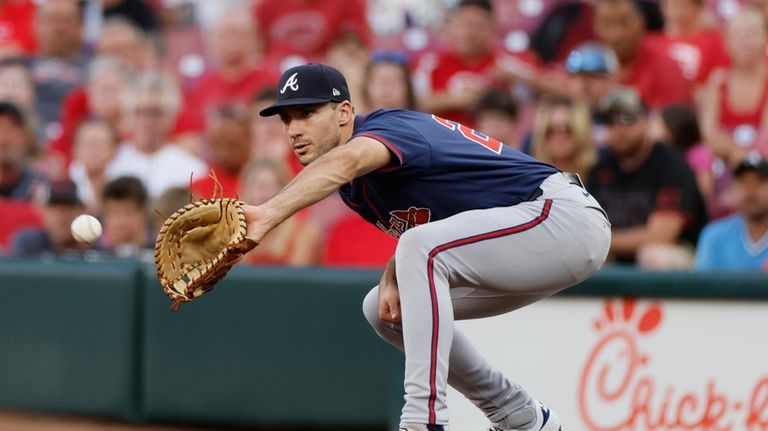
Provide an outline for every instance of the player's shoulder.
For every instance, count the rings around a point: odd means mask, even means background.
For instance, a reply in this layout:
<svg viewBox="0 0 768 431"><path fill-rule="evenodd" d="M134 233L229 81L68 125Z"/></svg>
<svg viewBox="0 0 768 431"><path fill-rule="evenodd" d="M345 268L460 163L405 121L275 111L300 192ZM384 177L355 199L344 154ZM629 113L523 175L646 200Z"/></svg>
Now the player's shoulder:
<svg viewBox="0 0 768 431"><path fill-rule="evenodd" d="M383 127L403 127L403 125L408 123L422 121L429 116L426 114L414 111L399 109L379 109L358 117L358 128Z"/></svg>

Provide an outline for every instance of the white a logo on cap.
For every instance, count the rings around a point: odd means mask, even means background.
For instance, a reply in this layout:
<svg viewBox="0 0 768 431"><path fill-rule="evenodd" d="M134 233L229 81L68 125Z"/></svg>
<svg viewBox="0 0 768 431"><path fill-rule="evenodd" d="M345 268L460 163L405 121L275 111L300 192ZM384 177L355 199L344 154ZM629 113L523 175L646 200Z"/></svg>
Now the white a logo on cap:
<svg viewBox="0 0 768 431"><path fill-rule="evenodd" d="M298 72L297 72L293 74L292 74L286 82L285 84L280 91L280 94L284 94L287 88L290 88L293 92L298 91L299 87L298 85L297 76Z"/></svg>
<svg viewBox="0 0 768 431"><path fill-rule="evenodd" d="M333 88L332 92L333 96L340 96L340 94L341 94L339 90L335 88Z"/></svg>

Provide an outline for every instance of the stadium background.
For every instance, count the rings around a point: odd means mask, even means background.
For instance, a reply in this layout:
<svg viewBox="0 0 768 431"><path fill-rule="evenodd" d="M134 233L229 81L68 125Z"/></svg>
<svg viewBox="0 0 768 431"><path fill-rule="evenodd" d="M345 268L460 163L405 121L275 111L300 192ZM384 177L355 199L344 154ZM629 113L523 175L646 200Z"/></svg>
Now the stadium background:
<svg viewBox="0 0 768 431"><path fill-rule="evenodd" d="M768 11L768 2L731 0L639 2L637 12L647 30L638 35L596 31L598 9L610 3L614 25L632 27L621 0L497 0L492 2L428 0L228 0L8 0L0 1L0 311L0 429L222 429L379 429L392 428L401 397L401 356L381 343L366 326L358 305L397 241L362 223L334 197L293 218L208 298L172 315L151 273L151 246L161 213L168 214L194 196L207 198L214 189L208 171L214 168L226 194L259 203L277 191L300 169L291 157L277 119L260 119L254 113L274 99L274 83L281 70L309 60L338 66L348 78L358 114L382 107L424 109L466 124L586 178L611 151L610 114L647 118L647 135L685 154L685 167L655 166L657 174L672 169L690 170L698 187L680 192L701 195L702 207L665 201L674 210L702 221L663 241L616 254L597 278L526 312L522 318L500 317L511 334L497 334L500 324L466 324L492 359L508 366L511 376L567 406L571 429L674 429L673 419L650 424L652 414L674 416L698 430L729 421L732 430L768 429L766 350L757 340L765 330L767 240L757 241L756 265L727 273L708 271L735 268L699 267L695 242L704 224L739 216L743 210L733 193L733 170L747 154L758 172L768 147L762 96L733 125L724 121L723 87L742 88L733 94L768 94L764 36L756 37L763 61L753 69L728 39ZM624 318L611 319L657 363L643 371L670 395L649 400L646 414L636 405L605 405L606 418L596 418L582 395L583 366L607 330L594 331L590 319L614 313ZM90 248L73 242L68 223L80 213L91 213L103 221L106 234ZM544 333L563 338L571 326L573 367L560 367L544 346L524 334ZM671 105L697 128L697 142L678 142L665 115ZM712 410L658 407L683 404L686 396L708 406L726 397L733 402L726 416L701 420ZM483 423L456 402L456 423L482 429ZM483 337L487 334L531 347L522 353ZM687 343L729 346L731 354L708 353ZM567 370L552 379L541 364ZM655 209L648 208L636 224L643 227ZM633 44L636 58L626 58L621 50ZM642 345L648 333L660 336L653 345ZM627 364L617 359L606 367L615 370ZM557 142L565 142L566 151L557 158ZM623 425L597 427L601 420ZM722 327L742 332L734 338ZM715 241L708 247L731 248Z"/></svg>

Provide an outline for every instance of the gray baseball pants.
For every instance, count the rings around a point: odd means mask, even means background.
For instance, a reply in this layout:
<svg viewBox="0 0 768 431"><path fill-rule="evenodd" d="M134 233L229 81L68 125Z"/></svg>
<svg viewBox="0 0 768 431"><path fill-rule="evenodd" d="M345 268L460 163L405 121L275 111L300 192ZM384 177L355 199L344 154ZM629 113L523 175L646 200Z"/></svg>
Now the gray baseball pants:
<svg viewBox="0 0 768 431"><path fill-rule="evenodd" d="M610 242L610 224L596 200L581 187L570 183L562 173L547 178L540 187L543 193L536 200L505 207L469 211L410 229L401 236L396 251L395 262L401 306L402 324L393 324L379 319L378 286L370 291L363 302L363 313L379 336L405 352L405 405L402 411L401 424L426 424L447 425L446 384L450 384L481 409L491 422L498 422L512 414L525 418L535 413L535 401L521 386L510 381L486 362L462 333L454 328L454 320L471 319L498 315L523 307L586 279L599 269L607 256ZM498 339L503 342L503 328Z"/></svg>

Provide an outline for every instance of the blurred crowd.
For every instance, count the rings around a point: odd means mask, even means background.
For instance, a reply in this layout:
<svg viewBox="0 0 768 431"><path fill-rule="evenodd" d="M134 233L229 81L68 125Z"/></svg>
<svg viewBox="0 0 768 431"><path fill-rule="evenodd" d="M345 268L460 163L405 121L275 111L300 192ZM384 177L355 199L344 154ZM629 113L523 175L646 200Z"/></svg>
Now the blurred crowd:
<svg viewBox="0 0 768 431"><path fill-rule="evenodd" d="M293 158L278 117L261 118L257 112L276 98L275 83L282 70L306 62L324 62L341 70L347 77L357 115L380 109L417 109L460 122L566 171L578 173L610 216L614 236L608 263L635 265L651 270L676 269L768 271L768 0L25 0L0 1L0 256L83 257L92 254L151 259L154 236L165 217L191 200L221 195L257 204L272 197L302 169ZM396 241L368 225L333 196L294 216L275 230L246 259L251 264L381 267L395 250ZM80 245L70 235L69 224L83 212L99 217L105 230L96 244Z"/></svg>

